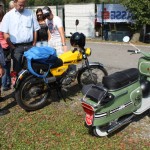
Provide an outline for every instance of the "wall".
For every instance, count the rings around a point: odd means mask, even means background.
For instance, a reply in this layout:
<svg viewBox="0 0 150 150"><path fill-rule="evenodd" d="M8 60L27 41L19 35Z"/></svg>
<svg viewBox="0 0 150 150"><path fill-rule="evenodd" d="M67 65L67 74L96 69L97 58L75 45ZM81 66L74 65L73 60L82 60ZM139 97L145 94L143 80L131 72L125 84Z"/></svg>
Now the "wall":
<svg viewBox="0 0 150 150"><path fill-rule="evenodd" d="M95 23L95 4L91 3L93 4L82 4L66 5L64 6L65 10L65 32L67 37L69 37L71 36L70 32L75 33L73 32L77 32L76 31L84 33L88 38L94 38L95 36L94 21ZM76 28L75 22L77 18L79 20L79 24Z"/></svg>

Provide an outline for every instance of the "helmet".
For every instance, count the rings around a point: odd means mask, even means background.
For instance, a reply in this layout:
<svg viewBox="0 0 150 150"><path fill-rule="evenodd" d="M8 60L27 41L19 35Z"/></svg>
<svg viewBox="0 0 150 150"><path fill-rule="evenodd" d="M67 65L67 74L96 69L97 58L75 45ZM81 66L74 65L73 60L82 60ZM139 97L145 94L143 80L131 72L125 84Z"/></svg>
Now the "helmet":
<svg viewBox="0 0 150 150"><path fill-rule="evenodd" d="M84 48L86 39L85 35L82 33L76 32L71 36L70 41L71 45L74 47L78 46L79 47Z"/></svg>

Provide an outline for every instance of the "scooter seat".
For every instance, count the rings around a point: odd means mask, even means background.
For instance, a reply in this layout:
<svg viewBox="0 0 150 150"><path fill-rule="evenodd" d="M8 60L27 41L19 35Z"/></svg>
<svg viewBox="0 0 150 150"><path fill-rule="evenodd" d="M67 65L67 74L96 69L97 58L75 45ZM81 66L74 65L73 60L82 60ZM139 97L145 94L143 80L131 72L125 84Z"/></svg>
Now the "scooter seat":
<svg viewBox="0 0 150 150"><path fill-rule="evenodd" d="M132 68L118 72L112 74L108 76L104 76L102 82L104 86L105 87L109 90L113 90L121 88L130 84L136 81L137 79L138 81L139 73L139 72L137 68Z"/></svg>

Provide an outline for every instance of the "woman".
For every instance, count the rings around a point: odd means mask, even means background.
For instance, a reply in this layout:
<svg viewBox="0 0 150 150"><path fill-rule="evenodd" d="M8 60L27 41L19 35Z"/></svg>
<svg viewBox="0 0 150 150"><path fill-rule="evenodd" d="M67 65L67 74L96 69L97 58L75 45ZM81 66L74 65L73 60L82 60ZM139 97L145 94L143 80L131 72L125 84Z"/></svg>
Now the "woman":
<svg viewBox="0 0 150 150"><path fill-rule="evenodd" d="M3 32L0 32L0 43L3 49L4 54L6 63L5 67L4 65L5 72L4 76L2 78L2 85L3 91L9 90L11 85L11 81L10 72L11 64L10 49L8 44L4 38ZM0 25L1 27L1 22L3 18L4 14L4 12L1 8L0 10Z"/></svg>
<svg viewBox="0 0 150 150"><path fill-rule="evenodd" d="M51 38L48 42L49 46L50 46L56 49L57 55L58 56L65 52L67 52L67 49L65 36L64 29L61 18L57 16L53 15L52 11L51 10L48 6L45 6L43 9L43 13L46 18L46 20L45 20L47 25L49 29L51 34Z"/></svg>
<svg viewBox="0 0 150 150"><path fill-rule="evenodd" d="M51 36L50 37L50 32L45 22L45 17L44 19L43 13L41 8L39 8L36 10L36 14L38 22L41 28L38 30L37 35L37 41L36 46L39 47L44 46L48 46L48 40L50 40Z"/></svg>

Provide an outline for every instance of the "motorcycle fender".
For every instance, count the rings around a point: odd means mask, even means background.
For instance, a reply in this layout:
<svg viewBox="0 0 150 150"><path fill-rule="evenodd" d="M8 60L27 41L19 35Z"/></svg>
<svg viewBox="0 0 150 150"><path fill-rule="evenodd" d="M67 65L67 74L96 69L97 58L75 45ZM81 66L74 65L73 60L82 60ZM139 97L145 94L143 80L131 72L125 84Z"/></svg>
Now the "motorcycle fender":
<svg viewBox="0 0 150 150"><path fill-rule="evenodd" d="M19 88L20 83L30 74L28 70L24 70L20 72L15 84L14 88L16 89Z"/></svg>
<svg viewBox="0 0 150 150"><path fill-rule="evenodd" d="M98 62L89 62L89 66L99 66L100 68L104 68L104 65ZM83 69L88 68L84 65L83 67L79 69L79 74L80 72L80 71L85 70Z"/></svg>
<svg viewBox="0 0 150 150"><path fill-rule="evenodd" d="M89 66L100 66L98 67L104 68L104 65L102 63L96 62L89 62Z"/></svg>

